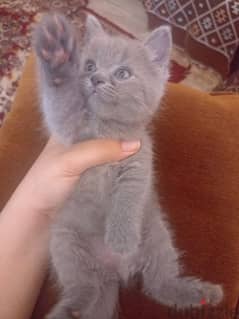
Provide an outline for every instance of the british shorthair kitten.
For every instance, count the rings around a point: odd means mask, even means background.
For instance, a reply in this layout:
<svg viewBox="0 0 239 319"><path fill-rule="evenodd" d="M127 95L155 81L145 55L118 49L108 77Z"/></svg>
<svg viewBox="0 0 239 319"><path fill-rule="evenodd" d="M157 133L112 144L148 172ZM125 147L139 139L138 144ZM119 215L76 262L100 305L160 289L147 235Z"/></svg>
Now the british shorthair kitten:
<svg viewBox="0 0 239 319"><path fill-rule="evenodd" d="M127 280L136 274L141 274L144 293L163 304L180 308L192 306L200 307L202 299L214 305L222 300L223 294L221 286L206 282L194 277L183 276L178 252L172 240L172 233L158 202L153 185L152 152L152 142L146 127L158 109L169 74L169 60L172 43L170 29L166 26L160 27L151 33L144 42L107 34L97 19L88 15L83 44L79 44L76 31L63 15L54 14L45 16L34 32L34 45L38 59L39 87L42 113L49 133L55 135L61 143L70 144L92 138L141 139L141 149L137 154L116 164L109 164L91 169L84 173L73 193L57 216L52 229L50 247L52 265L62 292L60 300L48 316L48 319L67 319L79 311L81 319L110 319L115 314L120 284L127 284Z"/></svg>

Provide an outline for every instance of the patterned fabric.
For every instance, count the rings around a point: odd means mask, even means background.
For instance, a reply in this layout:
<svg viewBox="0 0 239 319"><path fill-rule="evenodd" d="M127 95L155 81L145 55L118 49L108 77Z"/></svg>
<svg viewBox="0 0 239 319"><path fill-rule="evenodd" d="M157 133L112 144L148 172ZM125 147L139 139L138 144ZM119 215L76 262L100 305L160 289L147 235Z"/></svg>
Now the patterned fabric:
<svg viewBox="0 0 239 319"><path fill-rule="evenodd" d="M0 74L0 121L2 120L5 114L9 110L11 103L11 98L16 88L19 75L25 55L29 52L29 27L34 20L34 14L30 11L26 12L23 8L16 11L12 10L9 6L4 7L2 2L0 5ZM13 69L17 70L13 74Z"/></svg>
<svg viewBox="0 0 239 319"><path fill-rule="evenodd" d="M158 17L162 20L169 23L174 27L184 32L184 38L179 40L179 42L187 47L192 54L198 57L200 52L195 52L203 46L210 50L220 55L225 61L226 67L223 68L222 65L218 65L221 72L226 73L239 44L239 2L230 0L148 0L143 1L148 12ZM199 44L194 50L189 47L193 45L192 39ZM207 51L204 51L204 57L207 55ZM208 64L212 63L208 60Z"/></svg>

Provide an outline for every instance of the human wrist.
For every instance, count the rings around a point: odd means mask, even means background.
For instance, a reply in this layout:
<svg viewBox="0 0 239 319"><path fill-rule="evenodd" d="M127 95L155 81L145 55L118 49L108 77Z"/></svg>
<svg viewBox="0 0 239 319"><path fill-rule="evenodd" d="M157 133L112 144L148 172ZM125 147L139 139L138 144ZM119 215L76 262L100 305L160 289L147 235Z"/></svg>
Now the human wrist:
<svg viewBox="0 0 239 319"><path fill-rule="evenodd" d="M53 218L59 207L54 200L54 195L51 190L52 190L51 186L52 182L45 173L39 174L40 170L33 166L22 180L15 190L7 203L6 208L9 210L15 211L19 214L30 215L46 223L48 222L51 223Z"/></svg>
<svg viewBox="0 0 239 319"><path fill-rule="evenodd" d="M52 222L51 216L56 213L52 211L47 211L45 205L41 203L40 199L37 194L34 193L34 189L31 188L27 181L23 180L19 185L12 195L8 201L6 205L2 210L1 219L13 220L17 223L25 225L27 224L29 228L34 229L34 231L43 231L48 228Z"/></svg>

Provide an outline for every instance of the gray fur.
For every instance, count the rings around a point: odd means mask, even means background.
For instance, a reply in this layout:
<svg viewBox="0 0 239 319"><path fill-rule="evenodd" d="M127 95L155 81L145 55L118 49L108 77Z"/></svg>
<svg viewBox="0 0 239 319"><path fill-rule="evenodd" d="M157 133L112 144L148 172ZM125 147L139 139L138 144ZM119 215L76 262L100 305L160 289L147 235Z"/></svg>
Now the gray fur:
<svg viewBox="0 0 239 319"><path fill-rule="evenodd" d="M62 290L62 298L49 315L49 319L69 319L71 311L79 311L82 319L109 319L113 316L117 302L119 285L123 282L127 284L128 279L136 273L141 273L145 293L163 304L180 308L199 305L203 298L209 303L216 304L221 301L223 294L221 287L195 278L183 277L179 258L180 254L173 244L172 233L159 206L153 186L152 155L152 143L146 128L156 111L163 95L169 72L169 58L171 47L171 35L169 27L162 27L153 32L144 42L108 35L95 17L87 17L85 43L80 46L75 32L63 15L45 16L34 32L34 44L38 58L39 83L44 121L50 133L55 135L62 143L70 144L91 138L142 139L142 148L136 155L116 164L109 164L94 168L84 173L73 194L61 210L53 227L50 247L52 263Z"/></svg>

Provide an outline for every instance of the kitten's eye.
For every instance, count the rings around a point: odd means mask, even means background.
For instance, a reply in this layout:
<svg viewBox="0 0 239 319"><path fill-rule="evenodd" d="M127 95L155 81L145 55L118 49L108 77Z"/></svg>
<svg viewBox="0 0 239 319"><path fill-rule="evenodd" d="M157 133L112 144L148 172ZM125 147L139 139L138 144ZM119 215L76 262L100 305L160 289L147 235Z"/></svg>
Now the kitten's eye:
<svg viewBox="0 0 239 319"><path fill-rule="evenodd" d="M125 80L131 77L132 74L129 68L127 67L121 67L119 68L115 71L114 76L119 80Z"/></svg>
<svg viewBox="0 0 239 319"><path fill-rule="evenodd" d="M96 71L96 65L94 61L92 60L87 60L85 64L85 71L88 72L92 73Z"/></svg>

